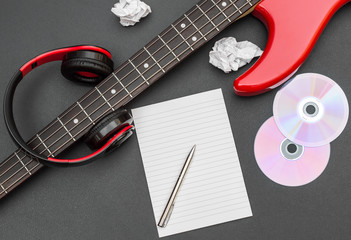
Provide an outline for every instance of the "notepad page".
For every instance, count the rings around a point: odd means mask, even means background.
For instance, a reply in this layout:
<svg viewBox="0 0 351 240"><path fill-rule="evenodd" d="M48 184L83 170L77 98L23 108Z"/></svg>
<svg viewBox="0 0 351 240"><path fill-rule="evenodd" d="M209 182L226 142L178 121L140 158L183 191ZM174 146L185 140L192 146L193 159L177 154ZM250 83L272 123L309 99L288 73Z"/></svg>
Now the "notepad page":
<svg viewBox="0 0 351 240"><path fill-rule="evenodd" d="M196 150L194 156L175 200L175 205L169 221L165 228L157 227L159 237L166 236L251 216L252 213L233 137L221 89L217 89L139 108L132 110L139 144L154 213L156 227L160 218L187 157L192 147L196 143Z"/></svg>

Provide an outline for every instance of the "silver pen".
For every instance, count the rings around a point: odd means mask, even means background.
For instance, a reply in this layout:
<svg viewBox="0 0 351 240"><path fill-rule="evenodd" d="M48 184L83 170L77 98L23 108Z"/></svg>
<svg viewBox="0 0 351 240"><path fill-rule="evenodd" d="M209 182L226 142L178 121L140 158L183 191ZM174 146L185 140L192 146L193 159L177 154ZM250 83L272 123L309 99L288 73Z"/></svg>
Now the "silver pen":
<svg viewBox="0 0 351 240"><path fill-rule="evenodd" d="M174 207L175 201L175 199L179 190L185 175L188 169L196 148L196 145L194 145L191 150L186 160L182 169L175 185L169 199L165 208L158 223L159 228L160 227L166 227L167 224L169 220Z"/></svg>

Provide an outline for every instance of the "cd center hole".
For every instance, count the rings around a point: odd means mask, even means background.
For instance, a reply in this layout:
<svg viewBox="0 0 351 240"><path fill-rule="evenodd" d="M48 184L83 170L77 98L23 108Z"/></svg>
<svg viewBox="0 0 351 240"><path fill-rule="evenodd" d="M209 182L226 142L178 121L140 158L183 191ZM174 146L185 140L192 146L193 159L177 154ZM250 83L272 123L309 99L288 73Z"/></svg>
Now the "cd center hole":
<svg viewBox="0 0 351 240"><path fill-rule="evenodd" d="M306 112L311 115L313 115L316 111L316 107L312 105L308 105L306 108Z"/></svg>
<svg viewBox="0 0 351 240"><path fill-rule="evenodd" d="M288 152L292 154L296 152L297 150L297 146L294 144L289 144L287 147Z"/></svg>

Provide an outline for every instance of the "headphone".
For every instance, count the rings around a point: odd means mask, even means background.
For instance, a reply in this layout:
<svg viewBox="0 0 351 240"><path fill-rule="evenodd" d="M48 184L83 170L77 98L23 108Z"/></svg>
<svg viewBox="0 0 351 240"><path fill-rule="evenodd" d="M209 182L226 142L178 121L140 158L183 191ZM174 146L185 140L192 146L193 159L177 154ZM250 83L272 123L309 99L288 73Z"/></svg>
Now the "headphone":
<svg viewBox="0 0 351 240"><path fill-rule="evenodd" d="M15 143L27 153L46 165L51 165L68 166L84 164L90 161L104 152L110 151L119 146L132 135L134 129L132 116L124 109L118 109L101 119L85 136L85 141L89 147L96 151L82 158L70 159L62 159L47 157L37 152L30 148L20 135L14 120L13 111L13 99L16 88L25 75L26 75L35 68L46 63L62 60L61 68L61 72L64 77L72 81L97 84L110 75L113 70L113 63L110 52L103 48L95 46L85 45L80 45L52 50L39 55L24 64L14 75L10 81L5 92L3 109L6 127Z"/></svg>

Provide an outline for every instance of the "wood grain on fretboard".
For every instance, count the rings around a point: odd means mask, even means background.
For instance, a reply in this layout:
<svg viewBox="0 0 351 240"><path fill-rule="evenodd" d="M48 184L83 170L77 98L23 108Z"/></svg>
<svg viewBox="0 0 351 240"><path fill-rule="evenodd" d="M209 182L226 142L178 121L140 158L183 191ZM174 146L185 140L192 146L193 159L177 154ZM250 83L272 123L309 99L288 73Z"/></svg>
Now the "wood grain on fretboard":
<svg viewBox="0 0 351 240"><path fill-rule="evenodd" d="M70 107L30 140L29 144L34 150L47 156L56 156L82 137L95 124L105 115L125 105L193 52L215 36L233 22L251 11L261 0L202 0L147 44L119 67L109 76ZM22 150L18 150L0 164L0 199L44 166L25 154Z"/></svg>

